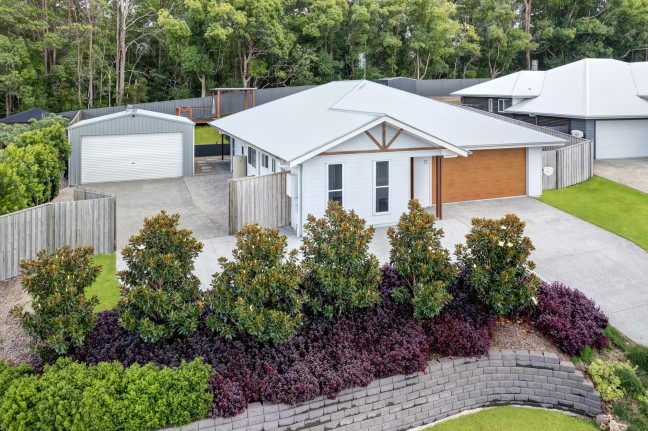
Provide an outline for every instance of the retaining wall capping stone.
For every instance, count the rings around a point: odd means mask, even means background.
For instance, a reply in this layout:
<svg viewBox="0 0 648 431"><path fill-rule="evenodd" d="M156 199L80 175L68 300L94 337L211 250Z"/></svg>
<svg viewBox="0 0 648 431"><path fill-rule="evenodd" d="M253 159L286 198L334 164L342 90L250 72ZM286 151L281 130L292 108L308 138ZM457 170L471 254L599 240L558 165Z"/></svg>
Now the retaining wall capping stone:
<svg viewBox="0 0 648 431"><path fill-rule="evenodd" d="M563 410L591 417L601 413L601 398L593 386L571 362L561 362L555 353L515 350L490 350L488 358L443 358L429 362L425 372L407 376L401 375L375 380L367 386L345 390L334 400L319 397L309 402L293 406L270 403L249 403L247 410L236 417L207 419L177 428L166 428L170 431L300 431L327 431L331 430L348 431L400 431L428 424L466 410L487 406L518 404Z"/></svg>

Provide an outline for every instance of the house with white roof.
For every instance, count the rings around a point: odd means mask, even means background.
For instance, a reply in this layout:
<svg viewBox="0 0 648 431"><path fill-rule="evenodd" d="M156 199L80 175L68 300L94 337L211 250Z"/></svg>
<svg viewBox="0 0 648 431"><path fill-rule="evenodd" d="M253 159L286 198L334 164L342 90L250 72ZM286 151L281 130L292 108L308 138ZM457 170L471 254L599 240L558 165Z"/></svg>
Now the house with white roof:
<svg viewBox="0 0 648 431"><path fill-rule="evenodd" d="M370 224L377 226L394 224L406 209L409 198L417 198L425 206L436 206L437 216L441 216L441 203L526 195L537 196L542 193L542 147L564 144L558 138L460 108L365 80L332 82L214 121L209 124L231 137L232 156L246 155L248 176L258 176L282 170L289 172L288 194L292 197L291 224L299 236L308 214L322 216L330 199L354 210Z"/></svg>
<svg viewBox="0 0 648 431"><path fill-rule="evenodd" d="M497 113L542 126L553 128L566 133L576 130L583 132L584 137L595 141L595 157L599 159L613 158L648 157L648 62L628 63L611 59L585 59L546 71L521 71L452 93L461 97L462 103L484 110Z"/></svg>

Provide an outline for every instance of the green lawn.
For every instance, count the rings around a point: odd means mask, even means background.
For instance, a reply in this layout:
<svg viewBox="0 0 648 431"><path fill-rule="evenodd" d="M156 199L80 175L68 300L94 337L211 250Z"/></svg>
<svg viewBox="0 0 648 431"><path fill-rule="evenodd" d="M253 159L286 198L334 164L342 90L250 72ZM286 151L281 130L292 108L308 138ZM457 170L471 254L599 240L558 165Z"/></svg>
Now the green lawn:
<svg viewBox="0 0 648 431"><path fill-rule="evenodd" d="M545 190L539 200L632 241L648 251L648 244L648 195L639 191L605 179L600 177L595 177L581 184L558 190Z"/></svg>
<svg viewBox="0 0 648 431"><path fill-rule="evenodd" d="M116 276L116 258L115 254L96 255L93 259L93 264L102 266L102 270L94 284L87 289L86 293L90 296L97 296L100 300L99 304L95 307L95 312L103 311L115 308L119 299L119 283Z"/></svg>
<svg viewBox="0 0 648 431"><path fill-rule="evenodd" d="M196 145L212 144L216 143L221 144L221 136L218 130L213 127L206 125L195 126L195 136L194 140ZM225 143L229 142L225 138Z"/></svg>
<svg viewBox="0 0 648 431"><path fill-rule="evenodd" d="M592 422L577 418L558 412L540 409L512 407L507 406L485 409L478 412L440 423L426 429L432 431L487 431L504 430L527 431L594 431L599 429Z"/></svg>

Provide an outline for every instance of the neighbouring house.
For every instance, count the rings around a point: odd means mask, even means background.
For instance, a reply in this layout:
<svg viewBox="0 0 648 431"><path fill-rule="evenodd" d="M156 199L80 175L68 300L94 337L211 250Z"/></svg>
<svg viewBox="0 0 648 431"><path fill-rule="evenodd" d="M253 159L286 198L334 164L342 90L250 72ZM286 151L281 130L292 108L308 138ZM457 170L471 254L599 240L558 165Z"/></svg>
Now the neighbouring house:
<svg viewBox="0 0 648 431"><path fill-rule="evenodd" d="M73 151L69 161L69 179L71 185L90 183L192 176L194 171L194 122L183 117L127 107L124 111L80 121L67 128Z"/></svg>
<svg viewBox="0 0 648 431"><path fill-rule="evenodd" d="M542 133L454 106L367 81L341 81L327 84L211 122L212 126L231 137L232 156L247 155L247 176L257 176L284 170L290 173L286 191L291 198L291 224L299 236L308 213L321 217L329 200L338 200L347 208L353 209L371 224L377 226L394 224L406 209L409 198L417 198L425 206L431 206L438 202L451 202L525 195L539 196L542 192L542 146L563 145L562 140ZM438 216L442 205L436 205Z"/></svg>
<svg viewBox="0 0 648 431"><path fill-rule="evenodd" d="M595 141L595 159L615 158L648 157L648 62L628 63L611 59L586 59L545 71L521 71L452 93L461 97L462 103L483 110L500 114L567 133L577 130L582 132L585 138Z"/></svg>
<svg viewBox="0 0 648 431"><path fill-rule="evenodd" d="M47 116L51 114L50 112L39 108L32 108L25 111L19 112L1 119L0 120L0 124L6 124L10 125L19 124L29 124L31 120L40 120Z"/></svg>

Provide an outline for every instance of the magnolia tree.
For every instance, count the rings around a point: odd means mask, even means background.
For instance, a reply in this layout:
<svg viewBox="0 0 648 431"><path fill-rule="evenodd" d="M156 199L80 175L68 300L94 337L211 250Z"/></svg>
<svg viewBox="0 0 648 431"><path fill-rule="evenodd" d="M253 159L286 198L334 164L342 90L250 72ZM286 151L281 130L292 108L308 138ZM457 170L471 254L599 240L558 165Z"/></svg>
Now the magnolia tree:
<svg viewBox="0 0 648 431"><path fill-rule="evenodd" d="M309 214L305 226L302 250L303 256L303 265L306 275L304 283L309 299L309 305L313 313L331 317L339 314L346 310L369 307L379 302L381 298L377 290L381 280L381 272L376 257L367 250L375 231L373 227L366 227L366 222L352 210L347 212L338 202L330 201L323 217L318 219Z"/></svg>
<svg viewBox="0 0 648 431"><path fill-rule="evenodd" d="M527 304L534 296L541 281L531 272L536 265L528 259L534 248L529 238L523 235L525 223L512 213L500 219L473 218L471 231L466 236L466 245L457 245L456 252L458 260L466 272L466 281L475 290L481 301L487 304L498 314L506 314Z"/></svg>
<svg viewBox="0 0 648 431"><path fill-rule="evenodd" d="M154 217L144 219L144 225L138 235L131 237L128 245L123 249L122 255L129 269L118 273L122 284L120 301L117 308L120 323L125 329L138 333L146 342L153 342L179 335L186 336L196 331L204 304L200 290L200 281L192 272L194 268L194 261L204 246L194 238L190 230L178 228L179 214L168 215L163 211Z"/></svg>
<svg viewBox="0 0 648 431"><path fill-rule="evenodd" d="M306 298L304 294L300 293L301 271L297 263L297 250L286 253L287 243L286 237L279 234L279 229L265 229L256 224L246 225L236 234L237 245L233 252L233 258L230 262L225 258L218 259L223 269L220 274L215 274L208 300L211 312L206 325L227 338L231 338L238 333L247 333L262 342L287 342L302 324L302 308Z"/></svg>
<svg viewBox="0 0 648 431"><path fill-rule="evenodd" d="M451 263L449 251L441 246L441 240L444 231L434 226L435 221L434 216L426 211L417 200L413 198L408 205L409 212L402 215L396 228L388 228L388 235L391 245L390 260L395 269L407 280L407 285L396 288L393 292L393 296L396 301L401 303L412 302L415 317L421 319L429 319L437 316L452 297L448 290L448 286L454 281L458 273L457 267Z"/></svg>
<svg viewBox="0 0 648 431"><path fill-rule="evenodd" d="M83 247L75 249L66 246L48 254L42 249L36 259L21 262L23 288L31 295L33 312L23 311L17 306L11 312L19 317L23 328L34 340L32 346L35 352L41 356L45 356L52 352L60 355L68 352L71 347L77 347L83 344L86 335L94 329L96 318L93 310L98 301L96 297L87 298L84 292L96 279L100 271L100 267L92 266L93 247Z"/></svg>

